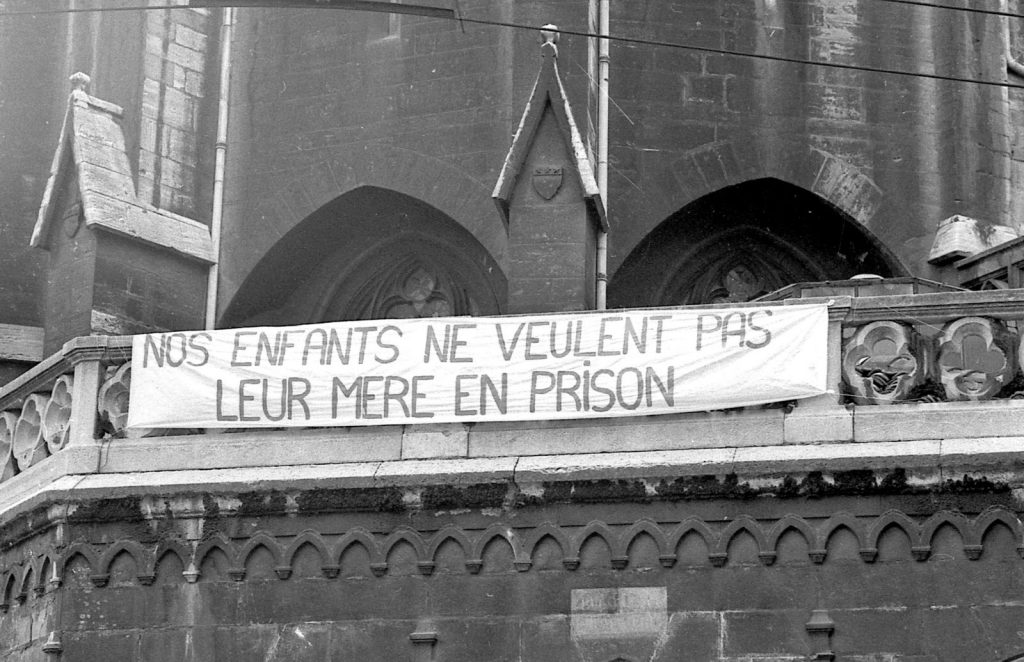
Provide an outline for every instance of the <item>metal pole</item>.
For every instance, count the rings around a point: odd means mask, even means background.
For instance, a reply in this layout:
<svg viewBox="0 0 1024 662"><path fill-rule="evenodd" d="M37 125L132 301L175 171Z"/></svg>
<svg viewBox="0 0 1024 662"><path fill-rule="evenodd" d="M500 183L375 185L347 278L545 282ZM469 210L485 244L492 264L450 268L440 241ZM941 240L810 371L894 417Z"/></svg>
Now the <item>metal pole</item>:
<svg viewBox="0 0 1024 662"><path fill-rule="evenodd" d="M602 196L607 219L609 206L608 183L608 153L609 73L610 53L608 36L609 32L609 8L610 0L599 0L598 98L598 126L597 137L598 149L597 170L598 186ZM608 232L602 229L599 233L597 239L596 270L596 310L606 310Z"/></svg>
<svg viewBox="0 0 1024 662"><path fill-rule="evenodd" d="M234 16L234 9L226 6L223 10L220 34L220 71L217 130L215 149L215 164L213 188L213 203L211 215L211 236L215 261L210 267L208 278L205 323L206 329L214 329L216 320L222 223L224 207L224 187L229 111L231 60L231 46Z"/></svg>

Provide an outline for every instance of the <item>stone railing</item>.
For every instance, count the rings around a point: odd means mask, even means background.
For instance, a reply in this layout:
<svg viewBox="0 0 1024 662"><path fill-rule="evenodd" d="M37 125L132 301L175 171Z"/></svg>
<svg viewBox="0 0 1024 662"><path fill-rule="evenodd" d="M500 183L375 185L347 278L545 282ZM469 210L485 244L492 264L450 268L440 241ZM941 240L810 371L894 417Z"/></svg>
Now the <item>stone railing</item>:
<svg viewBox="0 0 1024 662"><path fill-rule="evenodd" d="M123 433L128 405L128 376L130 372L131 339L124 337L84 337L68 342L61 350L0 389L0 480L6 480L70 446L92 446L105 435Z"/></svg>
<svg viewBox="0 0 1024 662"><path fill-rule="evenodd" d="M272 431L194 436L195 430L127 431L132 341L127 337L90 337L77 339L0 390L0 482L31 472L72 448L91 449L110 443L107 455L121 447L127 449L116 471L148 470L143 466L152 449L163 448L168 468L183 468L205 462L209 468L310 462L310 451L325 462L323 448L332 447L333 461L385 461L394 459L575 453L859 441L890 441L937 438L960 425L956 422L979 401L992 401L984 417L1000 427L983 434L999 438L1024 433L1024 375L1024 289L857 297L839 296L764 302L760 305L776 306L825 301L829 303L829 393L785 407L749 408L742 412L710 412L635 419L646 431L632 430L630 420L608 423L595 419L552 423L547 433L543 423L464 426L454 423L462 437L430 425L395 432L397 425L373 434L385 441L362 442L371 431L293 431L286 453ZM345 460L337 460L347 439L364 454ZM916 405L919 430L911 434L905 413ZM381 451L397 433L403 440L398 451ZM931 437L937 411L942 413L942 430ZM83 459L74 471L96 471ZM573 426L581 428L576 438L565 431ZM259 448L244 448L243 435ZM471 437L488 438L475 448ZM464 451L450 451L456 440ZM854 416L863 421L854 433ZM438 449L434 455L427 446L436 442ZM962 421L965 435L973 425Z"/></svg>
<svg viewBox="0 0 1024 662"><path fill-rule="evenodd" d="M877 405L917 402L970 401L1024 398L1024 370L1021 329L1024 318L1024 289L980 292L955 292L889 297L853 298L842 326L841 377L846 400L857 405Z"/></svg>

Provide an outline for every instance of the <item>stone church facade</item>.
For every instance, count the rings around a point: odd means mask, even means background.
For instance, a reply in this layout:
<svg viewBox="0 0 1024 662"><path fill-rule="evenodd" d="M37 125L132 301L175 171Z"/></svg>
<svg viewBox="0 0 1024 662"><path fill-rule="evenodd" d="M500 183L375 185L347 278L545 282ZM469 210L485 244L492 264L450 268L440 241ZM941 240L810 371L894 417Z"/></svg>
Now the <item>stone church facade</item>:
<svg viewBox="0 0 1024 662"><path fill-rule="evenodd" d="M1024 509L1021 504L1024 397L1020 131L1023 102L1017 19L872 0L611 2L611 99L608 191L595 178L595 51L585 36L593 9L587 2L461 2L462 20L321 8L189 8L30 15L30 0L10 0L1 23L0 252L0 658L12 660L522 660L752 662L819 660L914 662L1023 659ZM581 311L595 306L596 245L608 233L608 308L828 303L828 394L774 405L619 419L255 430L127 429L133 333L204 328L210 301L216 328L384 319Z"/></svg>

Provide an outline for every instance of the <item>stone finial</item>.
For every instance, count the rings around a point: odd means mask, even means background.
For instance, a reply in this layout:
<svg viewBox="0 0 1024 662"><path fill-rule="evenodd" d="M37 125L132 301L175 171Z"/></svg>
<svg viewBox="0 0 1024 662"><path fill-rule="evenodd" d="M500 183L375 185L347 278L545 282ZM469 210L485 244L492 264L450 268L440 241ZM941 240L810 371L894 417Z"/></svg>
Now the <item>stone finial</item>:
<svg viewBox="0 0 1024 662"><path fill-rule="evenodd" d="M545 25L540 29L543 41L542 42L542 46L549 44L556 45L558 41L559 37L558 27L555 25L550 23Z"/></svg>
<svg viewBox="0 0 1024 662"><path fill-rule="evenodd" d="M77 72L72 74L69 79L72 85L72 89L88 93L88 88L91 82L91 77L87 74L83 72Z"/></svg>

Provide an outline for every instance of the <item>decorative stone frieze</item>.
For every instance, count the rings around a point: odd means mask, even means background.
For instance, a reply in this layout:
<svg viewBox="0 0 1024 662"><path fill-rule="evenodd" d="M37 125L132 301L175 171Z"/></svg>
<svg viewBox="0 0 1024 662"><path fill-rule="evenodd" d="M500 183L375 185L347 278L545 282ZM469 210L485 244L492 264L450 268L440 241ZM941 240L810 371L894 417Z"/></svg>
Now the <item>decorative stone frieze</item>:
<svg viewBox="0 0 1024 662"><path fill-rule="evenodd" d="M1005 322L987 317L971 316L950 320L941 327L921 321L915 324L899 321L880 320L865 324L845 333L842 361L843 383L850 401L858 405L892 404L915 401L978 401L999 398L1019 398L1024 396L1024 389L1019 387L1024 379L1024 362L1020 357L1024 347L1016 332Z"/></svg>
<svg viewBox="0 0 1024 662"><path fill-rule="evenodd" d="M14 433L18 418L18 414L8 411L0 412L0 480L6 480L16 473L16 466L13 453L13 443Z"/></svg>
<svg viewBox="0 0 1024 662"><path fill-rule="evenodd" d="M129 407L129 398L131 374L131 362L127 362L119 366L109 368L106 376L99 390L97 408L102 421L106 421L115 436L122 436L126 429Z"/></svg>
<svg viewBox="0 0 1024 662"><path fill-rule="evenodd" d="M53 389L42 416L42 434L50 454L56 453L67 444L70 433L70 424L72 409L72 398L73 376L65 375L58 378L54 384Z"/></svg>
<svg viewBox="0 0 1024 662"><path fill-rule="evenodd" d="M48 456L47 446L42 434L42 416L48 400L44 395L34 394L26 398L16 425L13 437L13 452L19 468L23 470Z"/></svg>
<svg viewBox="0 0 1024 662"><path fill-rule="evenodd" d="M889 561L926 561L932 556L936 533L942 530L957 534L965 561L982 559L999 538L989 535L994 526L1006 529L1015 548L998 552L1020 555L1024 525L1016 511L994 506L970 518L956 511L939 511L922 520L893 509L870 519L839 511L826 519L791 515L763 522L744 516L726 522L690 518L677 523L642 520L629 527L594 521L585 526L544 524L515 530L506 525L493 525L482 531L450 526L434 532L401 527L387 534L356 527L341 535L325 535L308 529L300 534L276 536L264 530L240 539L220 533L202 541L141 544L133 540L120 540L104 545L73 542L54 557L34 557L28 561L5 559L8 565L0 570L1 585L9 587L8 601L34 589L26 578L49 590L49 575L60 577L66 585L72 563L79 569L81 579L96 589L109 585L115 558L130 557L138 584L148 586L161 576L161 564L175 556L182 582L208 581L243 582L253 576L252 565L259 551L269 560L271 573L281 582L297 576L296 558L302 550L316 554L324 578L335 579L345 567L345 576L360 576L351 565L349 551L359 548L366 577L387 577L401 563L410 566L398 575L416 574L430 578L440 567L451 573L452 549L461 553L466 574L476 575L504 568L504 572L550 571L552 560L568 573L602 560L610 571L647 567L651 561L665 570L680 565L679 558L687 558L690 567L701 558L693 552L703 550L703 566L720 569L737 564L773 567L802 561L792 555L797 539L808 552L802 563L826 564L830 557L848 560L852 554L865 563L874 563L883 547ZM637 551L640 538L658 555L641 562ZM394 552L400 546L415 553L415 557L397 561ZM223 555L224 570L206 562L211 554ZM958 554L946 538L941 552ZM890 558L899 549L907 558ZM785 548L779 542L785 537L791 541Z"/></svg>
<svg viewBox="0 0 1024 662"><path fill-rule="evenodd" d="M920 381L924 370L917 356L919 352L914 330L906 324L888 321L877 321L860 327L845 345L842 364L844 380L855 404L889 404L903 400Z"/></svg>
<svg viewBox="0 0 1024 662"><path fill-rule="evenodd" d="M1011 360L1012 343L1004 325L997 321L979 317L968 317L952 321L946 325L937 341L937 370L947 398L951 400L982 400L992 398L1009 383L1013 376L1013 364Z"/></svg>

